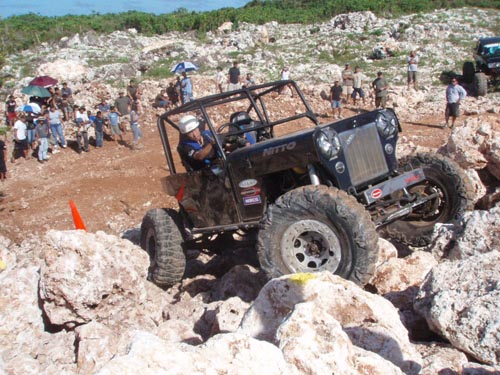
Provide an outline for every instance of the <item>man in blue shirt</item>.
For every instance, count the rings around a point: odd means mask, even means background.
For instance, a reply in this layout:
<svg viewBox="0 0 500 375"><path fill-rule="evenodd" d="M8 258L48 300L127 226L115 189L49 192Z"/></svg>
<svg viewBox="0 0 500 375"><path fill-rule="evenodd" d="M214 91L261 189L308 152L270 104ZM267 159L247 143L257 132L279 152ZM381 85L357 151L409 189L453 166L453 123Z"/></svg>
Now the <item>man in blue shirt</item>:
<svg viewBox="0 0 500 375"><path fill-rule="evenodd" d="M454 127L456 118L459 116L459 109L460 101L466 97L466 92L464 88L458 84L457 78L452 78L451 83L446 90L446 97L447 103L445 113L445 118L446 124L442 127L448 126L452 129ZM451 125L449 125L449 119L451 116Z"/></svg>
<svg viewBox="0 0 500 375"><path fill-rule="evenodd" d="M183 77L181 81L181 85L182 97L183 104L191 101L195 98L193 98L192 83L190 77L188 77L186 72L182 72Z"/></svg>

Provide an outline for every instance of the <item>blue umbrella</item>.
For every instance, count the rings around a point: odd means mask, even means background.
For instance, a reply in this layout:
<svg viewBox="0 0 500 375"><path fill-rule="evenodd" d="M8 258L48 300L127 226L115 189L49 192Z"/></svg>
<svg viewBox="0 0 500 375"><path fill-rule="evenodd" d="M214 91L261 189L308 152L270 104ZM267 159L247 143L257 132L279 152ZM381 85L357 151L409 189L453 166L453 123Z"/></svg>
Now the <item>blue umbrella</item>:
<svg viewBox="0 0 500 375"><path fill-rule="evenodd" d="M179 73L193 71L197 70L200 68L192 62L184 61L175 65L171 70L172 73Z"/></svg>
<svg viewBox="0 0 500 375"><path fill-rule="evenodd" d="M40 113L41 109L39 105L36 103L30 103L23 105L16 108L15 111L18 112L25 112Z"/></svg>

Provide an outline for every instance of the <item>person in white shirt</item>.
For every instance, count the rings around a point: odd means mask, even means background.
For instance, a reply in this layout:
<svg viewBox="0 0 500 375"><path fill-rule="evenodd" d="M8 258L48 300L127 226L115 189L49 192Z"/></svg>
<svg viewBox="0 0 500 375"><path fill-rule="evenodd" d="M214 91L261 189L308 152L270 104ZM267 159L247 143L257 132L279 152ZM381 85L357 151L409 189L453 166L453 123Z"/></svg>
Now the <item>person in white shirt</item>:
<svg viewBox="0 0 500 375"><path fill-rule="evenodd" d="M81 106L75 116L76 124L76 137L78 148L78 153L81 153L82 149L82 145L81 143L82 137L84 142L83 148L85 152L89 152L88 130L92 124L86 112L85 107Z"/></svg>
<svg viewBox="0 0 500 375"><path fill-rule="evenodd" d="M467 94L464 88L458 84L457 78L452 78L451 83L446 90L446 97L447 103L445 113L445 118L446 124L442 127L448 126L453 129L456 119L459 115L459 107L461 100L465 99ZM449 119L451 116L451 123L449 126Z"/></svg>
<svg viewBox="0 0 500 375"><path fill-rule="evenodd" d="M417 83L417 75L419 59L415 51L411 51L410 54L407 59L408 69L407 76L408 74L407 85L408 90L410 88L410 84L413 82L414 89L417 91L418 90Z"/></svg>
<svg viewBox="0 0 500 375"><path fill-rule="evenodd" d="M13 163L15 162L16 154L20 151L22 152L25 159L28 159L29 155L29 149L28 144L27 135L26 114L22 113L18 115L18 119L15 123L13 128L14 130L14 139L15 145L12 153L11 162Z"/></svg>

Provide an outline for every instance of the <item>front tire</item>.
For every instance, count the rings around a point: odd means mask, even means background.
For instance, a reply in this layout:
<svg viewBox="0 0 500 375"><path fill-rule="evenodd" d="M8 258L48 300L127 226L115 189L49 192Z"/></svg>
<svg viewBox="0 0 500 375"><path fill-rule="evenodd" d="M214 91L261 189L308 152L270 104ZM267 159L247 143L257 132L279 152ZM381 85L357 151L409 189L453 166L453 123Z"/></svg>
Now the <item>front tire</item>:
<svg viewBox="0 0 500 375"><path fill-rule="evenodd" d="M475 73L475 71L474 62L470 61L465 61L467 62L464 62L462 71L463 75L462 75L464 83L472 83Z"/></svg>
<svg viewBox="0 0 500 375"><path fill-rule="evenodd" d="M402 159L400 163L403 169L423 168L426 180L407 189L409 193L422 197L433 194L437 196L420 207L416 208L414 212L405 218L390 224L382 229L382 233L398 242L415 247L422 247L430 244L435 223L444 223L461 218L466 211L473 209L473 190L471 181L457 163L441 155L424 153Z"/></svg>
<svg viewBox="0 0 500 375"><path fill-rule="evenodd" d="M361 285L366 284L372 276L378 256L378 235L367 211L352 197L337 189L324 186L306 186L291 191L280 197L269 207L258 234L257 247L259 259L262 268L270 278L292 273L328 271Z"/></svg>
<svg viewBox="0 0 500 375"><path fill-rule="evenodd" d="M476 96L483 96L487 95L488 85L488 81L487 77L485 73L479 72L480 73L475 73L473 80L473 82L474 92Z"/></svg>
<svg viewBox="0 0 500 375"><path fill-rule="evenodd" d="M144 216L141 227L141 247L149 253L150 261L150 266L148 272L148 278L157 285L163 288L167 288L180 281L184 275L186 264L186 260L182 245L183 239L179 227L180 220L176 211L168 209L152 209Z"/></svg>

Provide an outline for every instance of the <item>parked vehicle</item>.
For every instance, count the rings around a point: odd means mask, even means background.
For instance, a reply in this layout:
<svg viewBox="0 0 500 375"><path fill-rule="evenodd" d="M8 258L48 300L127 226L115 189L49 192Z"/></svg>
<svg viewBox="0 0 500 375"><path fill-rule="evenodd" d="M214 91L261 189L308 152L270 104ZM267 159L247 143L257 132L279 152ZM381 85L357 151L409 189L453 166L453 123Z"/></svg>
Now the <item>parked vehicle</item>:
<svg viewBox="0 0 500 375"><path fill-rule="evenodd" d="M474 93L478 96L483 96L487 94L488 90L488 84L495 84L500 76L500 37L490 37L479 39L474 50L474 62L470 61L464 63L463 70L463 79L468 83L473 83Z"/></svg>

